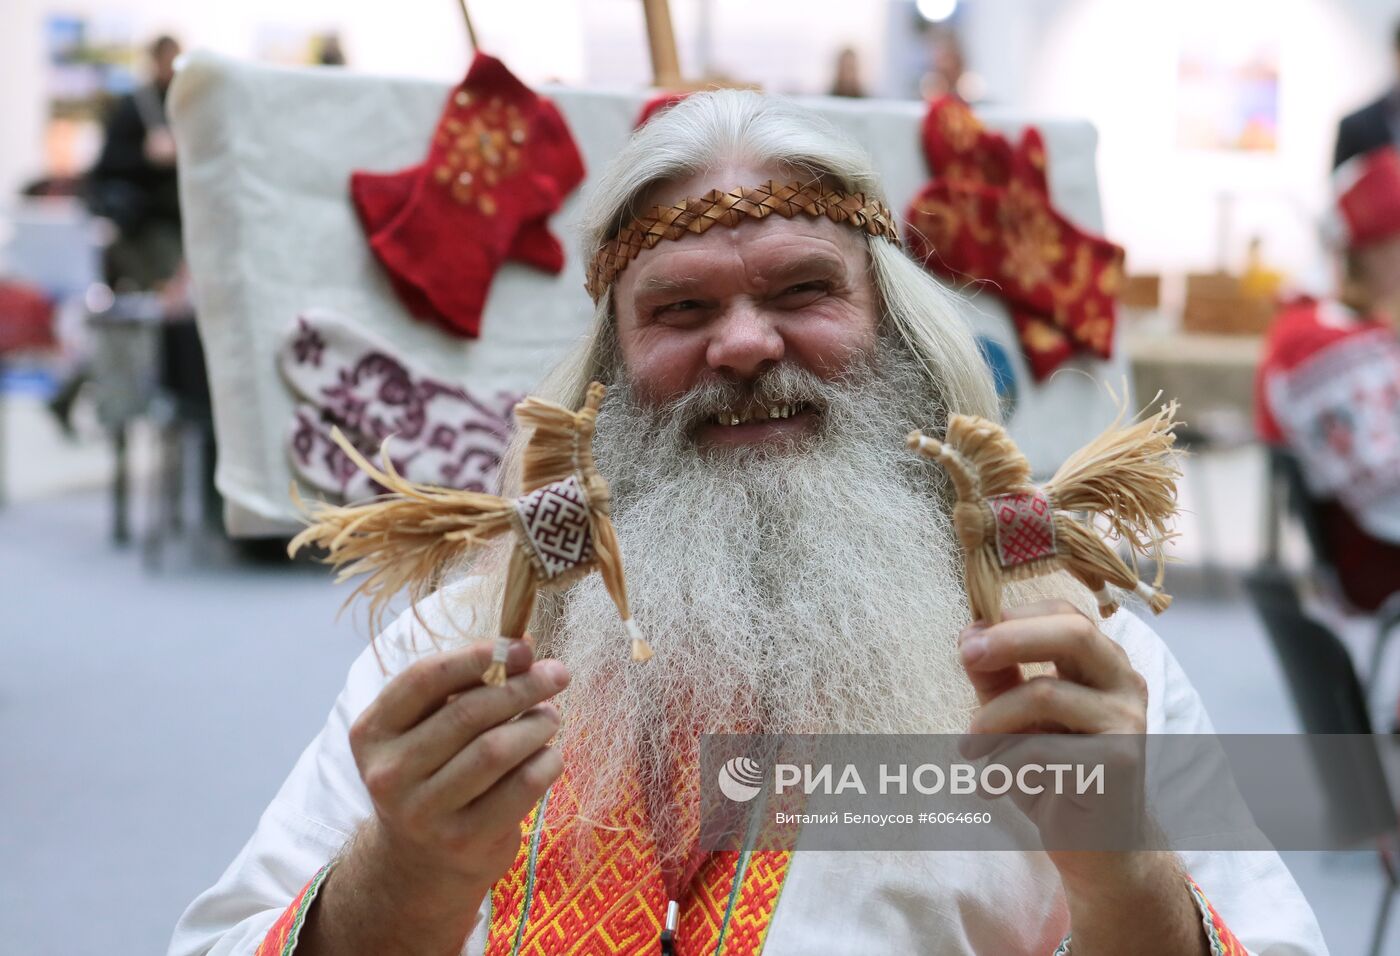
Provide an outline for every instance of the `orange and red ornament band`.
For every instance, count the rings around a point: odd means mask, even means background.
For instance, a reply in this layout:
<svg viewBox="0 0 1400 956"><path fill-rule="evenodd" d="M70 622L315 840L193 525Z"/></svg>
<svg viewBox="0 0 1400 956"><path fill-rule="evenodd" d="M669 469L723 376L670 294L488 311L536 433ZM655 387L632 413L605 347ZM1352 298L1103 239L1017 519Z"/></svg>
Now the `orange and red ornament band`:
<svg viewBox="0 0 1400 956"><path fill-rule="evenodd" d="M551 956L563 952L602 956L607 953L657 952L670 903L653 842L647 835L645 812L637 801L628 801L598 834L595 861L585 879L574 871L569 827L560 824L578 811L565 781L558 782L522 827L522 844L514 865L492 890L486 956ZM792 858L786 851L727 851L705 854L678 905L672 952L680 956L757 956L762 950Z"/></svg>
<svg viewBox="0 0 1400 956"><path fill-rule="evenodd" d="M317 895L332 864L327 864L313 876L274 923L256 950L254 956L292 956L309 910Z"/></svg>
<svg viewBox="0 0 1400 956"><path fill-rule="evenodd" d="M492 891L487 956L518 956L523 953L549 954L553 945L585 943L580 952L617 952L607 948L621 940L639 941L658 938L665 919L666 898L658 882L642 877L656 870L645 843L623 833L611 847L605 878L570 888L560 878L557 859L551 860L541 814L543 802L523 825L525 837L515 865ZM729 851L712 854L694 884L695 890L682 908L678 953L691 956L757 956L762 950L792 857L788 851ZM302 926L329 870L330 863L317 872L277 919L255 952L255 956L293 956ZM1201 918L1210 956L1247 956L1247 952L1195 881L1187 878L1187 886ZM1051 956L1072 956L1071 937L1066 937Z"/></svg>
<svg viewBox="0 0 1400 956"><path fill-rule="evenodd" d="M1188 877L1186 881L1188 889L1200 915L1209 951L1210 956L1248 956L1248 951L1226 925L1216 909L1210 903L1197 883ZM1071 956L1071 938L1067 936L1051 956Z"/></svg>

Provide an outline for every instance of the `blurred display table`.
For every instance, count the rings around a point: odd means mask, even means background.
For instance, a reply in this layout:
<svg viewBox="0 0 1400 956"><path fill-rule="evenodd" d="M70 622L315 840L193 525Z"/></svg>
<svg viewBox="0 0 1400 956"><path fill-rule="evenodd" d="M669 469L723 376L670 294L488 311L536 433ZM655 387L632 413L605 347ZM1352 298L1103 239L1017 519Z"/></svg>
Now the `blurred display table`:
<svg viewBox="0 0 1400 956"><path fill-rule="evenodd" d="M1254 391L1256 370L1264 349L1262 336L1175 332L1126 326L1119 344L1130 362L1137 405L1144 405L1160 392L1162 401L1176 399L1180 404L1179 446L1190 452L1194 466L1183 478L1190 482L1203 563L1209 581L1221 581L1222 560L1228 535L1238 542L1240 535L1251 536L1239 525L1252 519L1235 511L1223 514L1217 507L1211 490L1218 466L1230 470L1230 454L1258 443L1254 427ZM1262 507L1254 519L1258 529L1256 560L1276 551L1280 504L1274 482L1266 480L1258 490L1257 500ZM1246 493L1234 506L1254 498Z"/></svg>
<svg viewBox="0 0 1400 956"><path fill-rule="evenodd" d="M1250 335L1215 335L1195 333L1159 333L1129 328L1124 331L1121 345L1129 359L1139 401L1145 401L1160 390L1165 398L1177 398L1181 404L1181 416L1187 423L1203 423L1227 416L1236 419L1252 434L1255 373L1263 351L1263 337Z"/></svg>

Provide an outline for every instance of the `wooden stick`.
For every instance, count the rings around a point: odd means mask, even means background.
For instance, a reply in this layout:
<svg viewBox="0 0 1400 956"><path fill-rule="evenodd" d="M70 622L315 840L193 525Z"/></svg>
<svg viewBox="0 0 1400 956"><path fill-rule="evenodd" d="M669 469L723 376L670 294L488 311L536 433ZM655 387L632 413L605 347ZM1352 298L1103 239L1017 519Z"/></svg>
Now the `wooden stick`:
<svg viewBox="0 0 1400 956"><path fill-rule="evenodd" d="M479 44L467 4L467 0L459 0L459 5L464 19L470 45L474 54L479 51Z"/></svg>
<svg viewBox="0 0 1400 956"><path fill-rule="evenodd" d="M669 0L642 0L653 69L653 82L656 87L663 88L675 87L682 82L677 47L669 9Z"/></svg>

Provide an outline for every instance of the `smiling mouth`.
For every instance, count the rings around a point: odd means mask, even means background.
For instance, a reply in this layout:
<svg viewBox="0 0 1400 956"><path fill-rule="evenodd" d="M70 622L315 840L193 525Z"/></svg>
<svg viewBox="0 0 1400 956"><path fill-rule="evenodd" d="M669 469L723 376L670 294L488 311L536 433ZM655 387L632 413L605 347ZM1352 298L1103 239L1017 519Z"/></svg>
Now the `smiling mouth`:
<svg viewBox="0 0 1400 956"><path fill-rule="evenodd" d="M768 405L748 405L741 409L734 409L718 413L711 419L711 423L725 427L733 427L753 423L759 423L787 419L800 414L809 408L809 404L800 402Z"/></svg>

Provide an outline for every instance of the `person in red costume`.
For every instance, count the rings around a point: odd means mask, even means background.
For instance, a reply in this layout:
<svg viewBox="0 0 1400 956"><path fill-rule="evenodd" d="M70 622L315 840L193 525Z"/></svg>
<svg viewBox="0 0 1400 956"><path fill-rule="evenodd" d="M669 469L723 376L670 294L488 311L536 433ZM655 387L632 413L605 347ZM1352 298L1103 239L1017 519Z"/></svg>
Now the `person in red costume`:
<svg viewBox="0 0 1400 956"><path fill-rule="evenodd" d="M1337 300L1298 299L1286 305L1272 326L1257 379L1258 430L1265 442L1294 454L1313 498L1324 546L1345 597L1360 610L1374 611L1400 589L1400 334L1400 151L1389 145L1352 160L1337 171L1337 213L1343 256L1342 288Z"/></svg>

